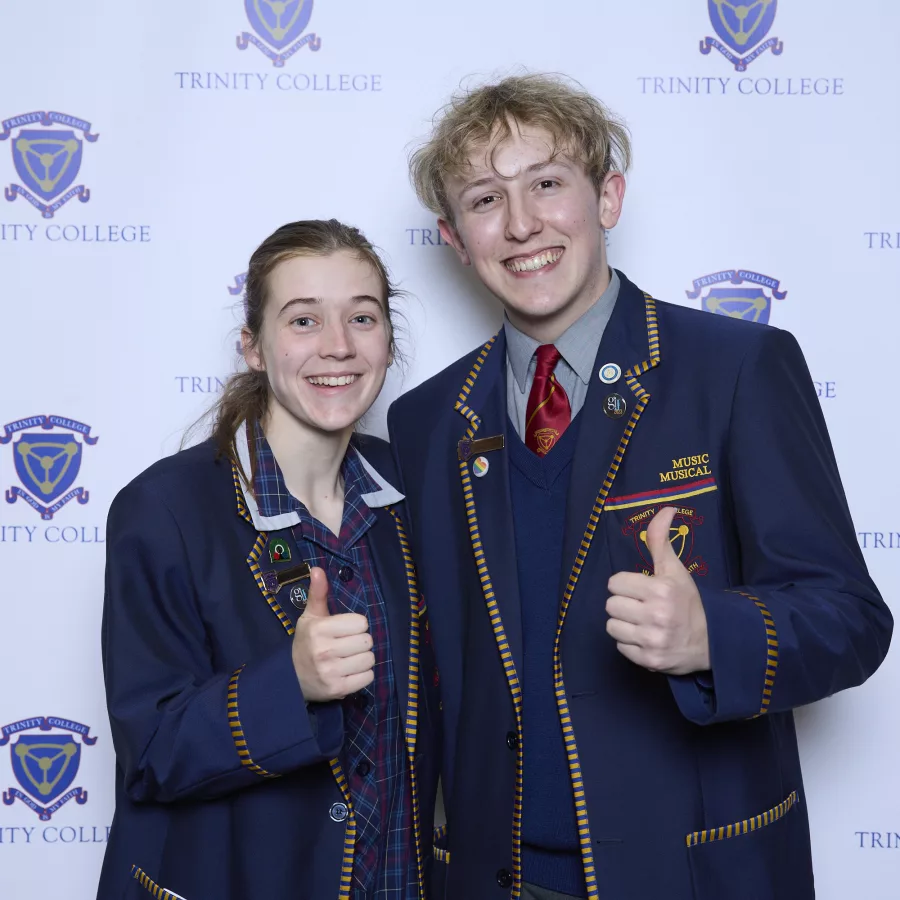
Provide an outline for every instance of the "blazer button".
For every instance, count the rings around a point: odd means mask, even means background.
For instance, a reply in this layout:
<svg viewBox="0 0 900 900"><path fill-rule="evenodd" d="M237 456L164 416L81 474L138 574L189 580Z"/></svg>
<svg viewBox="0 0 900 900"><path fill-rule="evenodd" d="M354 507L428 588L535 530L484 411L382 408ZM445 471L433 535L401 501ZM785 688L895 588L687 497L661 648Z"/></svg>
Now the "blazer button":
<svg viewBox="0 0 900 900"><path fill-rule="evenodd" d="M348 815L348 808L346 804L342 802L337 802L332 805L329 812L330 818L335 822L342 822L346 820Z"/></svg>
<svg viewBox="0 0 900 900"><path fill-rule="evenodd" d="M496 879L499 886L503 888L508 888L512 886L513 882L513 876L507 869L500 869L496 875Z"/></svg>
<svg viewBox="0 0 900 900"><path fill-rule="evenodd" d="M353 570L348 566L343 566L339 569L338 574L340 580L346 583L352 580L354 576Z"/></svg>
<svg viewBox="0 0 900 900"><path fill-rule="evenodd" d="M509 749L513 751L517 750L518 746L518 738L516 733L512 731L508 731L506 737L506 742Z"/></svg>
<svg viewBox="0 0 900 900"><path fill-rule="evenodd" d="M356 773L361 777L367 777L371 770L371 764L367 760L363 760L356 766Z"/></svg>

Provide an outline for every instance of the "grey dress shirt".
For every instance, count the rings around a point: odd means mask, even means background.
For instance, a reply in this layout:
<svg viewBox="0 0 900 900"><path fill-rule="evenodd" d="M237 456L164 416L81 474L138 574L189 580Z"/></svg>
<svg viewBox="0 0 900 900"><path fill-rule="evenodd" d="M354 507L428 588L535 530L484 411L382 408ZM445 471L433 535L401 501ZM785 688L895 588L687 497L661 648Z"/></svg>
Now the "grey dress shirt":
<svg viewBox="0 0 900 900"><path fill-rule="evenodd" d="M553 343L562 356L555 369L556 379L568 396L573 419L581 409L585 400L602 336L612 313L620 289L620 281L616 271L610 268L610 282L600 298ZM519 330L505 317L504 326L507 344L507 404L509 416L519 436L524 440L527 404L536 368L536 352L540 343Z"/></svg>

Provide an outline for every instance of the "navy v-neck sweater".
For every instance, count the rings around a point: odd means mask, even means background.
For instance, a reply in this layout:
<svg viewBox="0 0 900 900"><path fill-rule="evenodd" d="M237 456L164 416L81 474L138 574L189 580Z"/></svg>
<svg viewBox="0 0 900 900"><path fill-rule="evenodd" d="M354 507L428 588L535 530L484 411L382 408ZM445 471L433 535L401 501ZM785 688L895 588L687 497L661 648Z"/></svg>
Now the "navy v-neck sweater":
<svg viewBox="0 0 900 900"><path fill-rule="evenodd" d="M524 881L578 897L586 897L572 790L553 684L553 648L557 626L568 486L580 418L577 414L554 448L543 458L528 449L508 422L509 470L523 633L523 659L521 676L523 692L523 873Z"/></svg>

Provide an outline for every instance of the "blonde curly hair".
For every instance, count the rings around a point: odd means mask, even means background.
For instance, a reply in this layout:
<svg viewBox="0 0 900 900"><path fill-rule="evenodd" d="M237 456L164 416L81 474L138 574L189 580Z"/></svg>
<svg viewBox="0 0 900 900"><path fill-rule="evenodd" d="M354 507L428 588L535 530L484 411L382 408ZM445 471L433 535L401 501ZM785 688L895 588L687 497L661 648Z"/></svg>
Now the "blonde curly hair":
<svg viewBox="0 0 900 900"><path fill-rule="evenodd" d="M598 192L609 171L625 172L631 164L631 142L627 127L606 106L573 80L560 75L526 74L507 77L496 83L457 92L435 116L430 138L410 155L410 178L421 202L427 209L452 222L447 186L447 178L463 175L471 166L470 155L474 148L484 147L492 157L494 150L511 136L515 124L544 129L553 139L552 156L562 152L581 163Z"/></svg>

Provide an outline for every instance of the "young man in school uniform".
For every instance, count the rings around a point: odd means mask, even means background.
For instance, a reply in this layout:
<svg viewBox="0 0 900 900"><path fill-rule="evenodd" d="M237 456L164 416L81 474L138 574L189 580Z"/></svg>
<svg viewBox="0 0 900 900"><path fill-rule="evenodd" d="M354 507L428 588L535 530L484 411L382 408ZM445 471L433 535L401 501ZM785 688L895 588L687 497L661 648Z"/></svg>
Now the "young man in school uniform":
<svg viewBox="0 0 900 900"><path fill-rule="evenodd" d="M795 338L781 330L659 302L607 264L604 232L619 221L630 153L628 133L595 98L560 78L524 75L455 97L411 162L421 202L438 215L441 235L505 306L500 333L393 404L388 423L409 506L411 534L441 673L444 721L443 785L448 821L435 856L447 899L596 898L612 900L812 900L814 893L807 814L792 709L864 682L885 658L893 618L865 570L814 386Z"/></svg>

